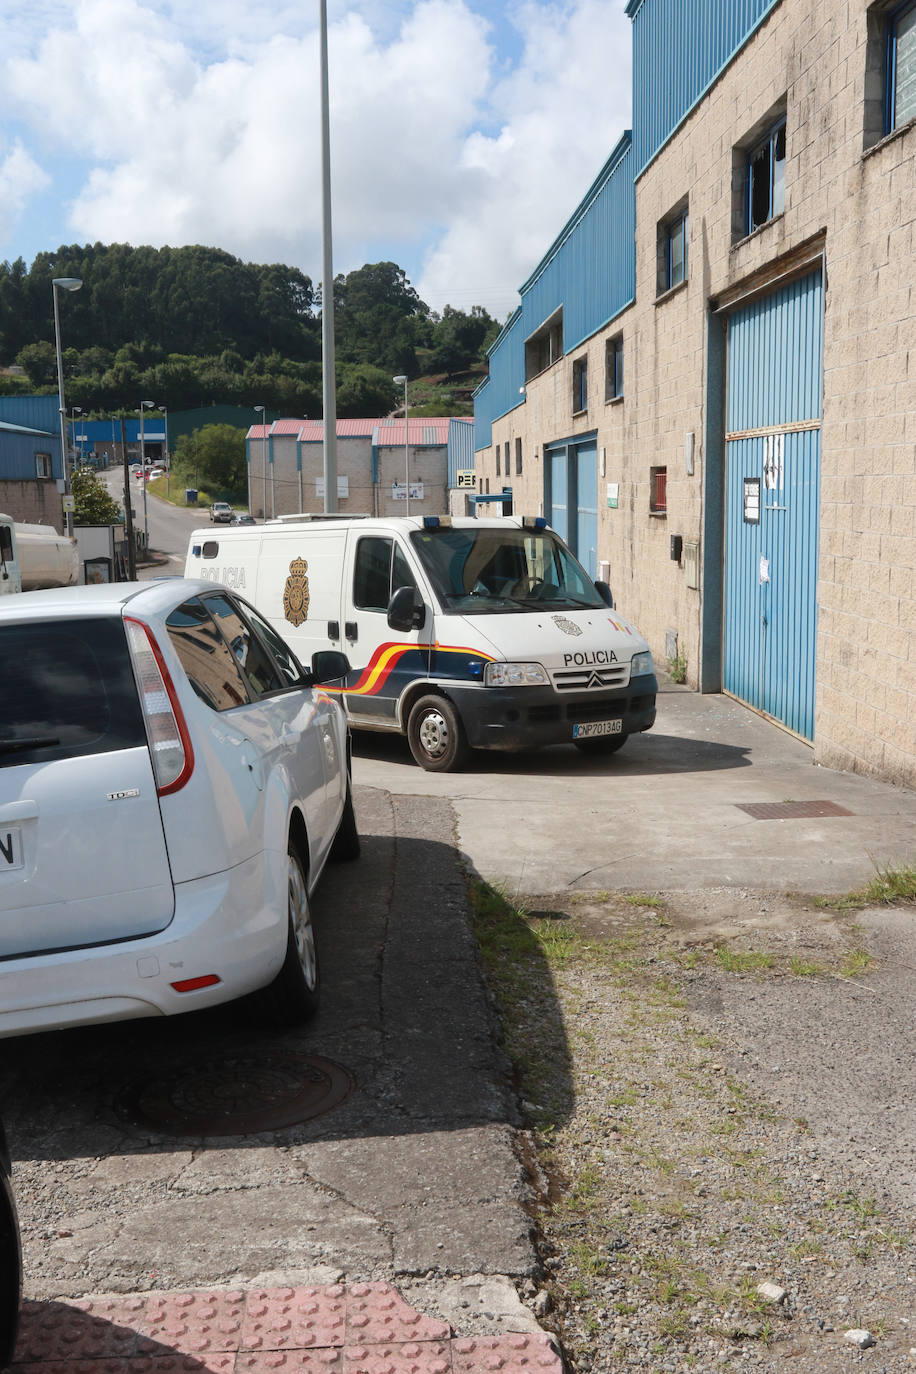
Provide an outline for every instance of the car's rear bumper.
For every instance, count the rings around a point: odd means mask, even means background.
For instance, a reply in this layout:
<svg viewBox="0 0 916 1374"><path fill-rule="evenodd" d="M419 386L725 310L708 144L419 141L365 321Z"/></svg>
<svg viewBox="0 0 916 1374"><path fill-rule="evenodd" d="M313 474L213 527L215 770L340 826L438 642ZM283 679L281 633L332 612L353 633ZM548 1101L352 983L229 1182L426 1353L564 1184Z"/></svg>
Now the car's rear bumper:
<svg viewBox="0 0 916 1374"><path fill-rule="evenodd" d="M0 961L0 1037L86 1024L180 1013L228 1001L266 985L278 972L286 952L288 927L285 854L261 854L229 871L176 886L175 915L168 928L156 934L115 944ZM217 984L179 993L172 984L213 974L220 978Z"/></svg>

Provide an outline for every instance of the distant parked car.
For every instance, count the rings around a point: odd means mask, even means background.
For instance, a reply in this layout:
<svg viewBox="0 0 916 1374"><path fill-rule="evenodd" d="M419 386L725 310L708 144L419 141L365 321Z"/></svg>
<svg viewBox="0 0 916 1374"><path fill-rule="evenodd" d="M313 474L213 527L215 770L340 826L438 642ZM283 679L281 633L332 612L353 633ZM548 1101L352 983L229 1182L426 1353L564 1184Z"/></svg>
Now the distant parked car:
<svg viewBox="0 0 916 1374"><path fill-rule="evenodd" d="M248 513L237 512L233 516L229 524L236 526L249 526L257 524L254 517Z"/></svg>
<svg viewBox="0 0 916 1374"><path fill-rule="evenodd" d="M5 664L0 768L0 1036L113 1020L177 1013L213 1005L262 989L265 1008L277 1021L291 1023L309 1016L318 1004L319 972L309 901L328 858L354 859L360 852L351 792L349 739L343 709L316 685L349 670L345 656L335 652L316 660L319 672L305 671L275 629L249 605L218 584L180 579L74 587L7 597L0 618L0 663Z"/></svg>
<svg viewBox="0 0 916 1374"><path fill-rule="evenodd" d="M22 1268L21 1245L17 1214L11 1184L11 1162L3 1126L0 1122L0 1368L4 1369L12 1362L18 1327L22 1287Z"/></svg>
<svg viewBox="0 0 916 1374"><path fill-rule="evenodd" d="M213 502L209 509L211 523L215 522L230 523L233 517L233 511L231 505L225 502Z"/></svg>

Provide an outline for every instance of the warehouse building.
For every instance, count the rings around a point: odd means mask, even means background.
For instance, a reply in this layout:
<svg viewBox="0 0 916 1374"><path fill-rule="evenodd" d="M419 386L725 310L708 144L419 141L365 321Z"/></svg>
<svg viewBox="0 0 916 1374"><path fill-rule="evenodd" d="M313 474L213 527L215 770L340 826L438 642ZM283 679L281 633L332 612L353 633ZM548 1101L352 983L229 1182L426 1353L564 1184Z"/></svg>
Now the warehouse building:
<svg viewBox="0 0 916 1374"><path fill-rule="evenodd" d="M674 663L701 692L726 691L812 743L816 761L916 785L916 5L842 0L629 0L633 47L633 120L587 194L521 290L520 304L490 351L490 376L475 395L476 489L484 497L504 493L518 509L541 508L594 576L608 577L620 608L646 633L658 661Z"/></svg>

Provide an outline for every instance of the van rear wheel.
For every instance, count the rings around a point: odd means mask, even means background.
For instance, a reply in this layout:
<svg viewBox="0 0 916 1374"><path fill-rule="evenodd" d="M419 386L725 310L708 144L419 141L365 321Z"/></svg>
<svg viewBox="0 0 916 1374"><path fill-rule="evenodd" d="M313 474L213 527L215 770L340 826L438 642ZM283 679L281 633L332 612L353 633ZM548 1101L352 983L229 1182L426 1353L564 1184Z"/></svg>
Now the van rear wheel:
<svg viewBox="0 0 916 1374"><path fill-rule="evenodd" d="M451 702L442 696L430 695L419 699L410 712L407 732L409 745L415 761L427 771L445 772L459 770L467 757L468 743L460 717Z"/></svg>

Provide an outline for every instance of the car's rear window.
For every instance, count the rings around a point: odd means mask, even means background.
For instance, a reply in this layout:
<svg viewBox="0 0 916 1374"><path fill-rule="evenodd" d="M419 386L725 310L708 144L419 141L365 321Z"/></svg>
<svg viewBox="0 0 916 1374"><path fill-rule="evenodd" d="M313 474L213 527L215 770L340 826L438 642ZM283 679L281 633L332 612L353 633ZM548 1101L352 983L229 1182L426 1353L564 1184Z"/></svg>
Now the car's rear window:
<svg viewBox="0 0 916 1374"><path fill-rule="evenodd" d="M126 637L121 618L108 617L64 622L41 622L0 625L0 767L39 763L137 747L147 743Z"/></svg>

